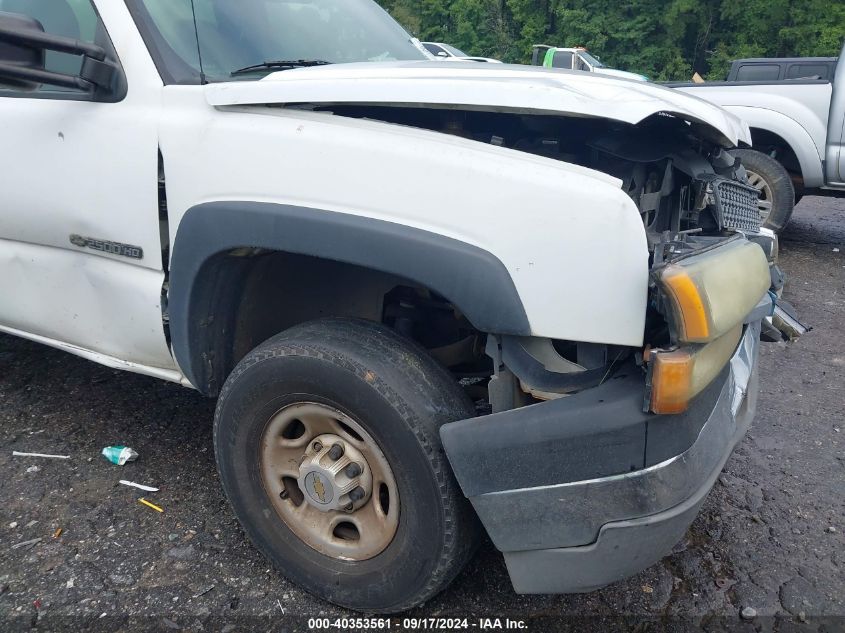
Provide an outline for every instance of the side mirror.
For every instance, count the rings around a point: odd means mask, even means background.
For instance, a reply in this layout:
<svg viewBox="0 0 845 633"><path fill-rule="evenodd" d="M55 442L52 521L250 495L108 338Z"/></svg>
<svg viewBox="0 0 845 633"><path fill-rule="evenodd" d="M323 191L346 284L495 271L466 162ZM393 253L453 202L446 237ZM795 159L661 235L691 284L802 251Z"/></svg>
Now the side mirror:
<svg viewBox="0 0 845 633"><path fill-rule="evenodd" d="M36 20L25 15L0 12L0 84L34 90L41 84L47 84L90 92L110 88L116 69L115 65L106 59L106 50L97 45L66 37L45 33L42 25ZM44 58L46 50L82 56L81 70L78 75L53 72L44 69Z"/></svg>
<svg viewBox="0 0 845 633"><path fill-rule="evenodd" d="M0 34L0 85L20 90L29 91L36 90L41 84L16 75L15 70L24 70L44 71L45 53L44 49L30 47L13 40L6 40ZM27 16L12 13L0 12L0 30L31 31L43 33L43 26L36 20ZM11 72L3 72L7 69Z"/></svg>
<svg viewBox="0 0 845 633"><path fill-rule="evenodd" d="M444 51L439 51L436 55L438 57L447 58L450 56Z"/></svg>

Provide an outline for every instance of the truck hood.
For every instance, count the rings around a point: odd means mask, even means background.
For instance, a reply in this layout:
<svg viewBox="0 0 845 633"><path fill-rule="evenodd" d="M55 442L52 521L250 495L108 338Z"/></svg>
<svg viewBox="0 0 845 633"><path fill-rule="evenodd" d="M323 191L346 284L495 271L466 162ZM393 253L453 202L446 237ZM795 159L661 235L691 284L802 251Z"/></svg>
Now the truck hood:
<svg viewBox="0 0 845 633"><path fill-rule="evenodd" d="M681 92L650 83L591 73L505 64L445 64L436 60L347 64L295 69L272 73L257 81L238 81L210 84L205 89L207 102L214 107L271 104L363 104L455 107L501 111L566 115L605 118L635 124L653 115L666 113L709 129L714 140L727 147L750 142L749 128L742 120L713 104Z"/></svg>

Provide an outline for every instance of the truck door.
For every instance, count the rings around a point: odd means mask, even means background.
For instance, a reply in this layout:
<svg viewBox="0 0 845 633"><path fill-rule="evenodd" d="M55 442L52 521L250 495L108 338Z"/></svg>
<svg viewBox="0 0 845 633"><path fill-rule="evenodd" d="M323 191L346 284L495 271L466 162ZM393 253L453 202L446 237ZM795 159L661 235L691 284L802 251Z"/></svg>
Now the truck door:
<svg viewBox="0 0 845 633"><path fill-rule="evenodd" d="M574 56L573 52L565 50L554 50L552 53L551 67L556 68L573 69L573 64Z"/></svg>
<svg viewBox="0 0 845 633"><path fill-rule="evenodd" d="M845 44L840 53L835 71L830 108L829 112L826 151L826 179L827 184L838 183L845 183L845 62Z"/></svg>
<svg viewBox="0 0 845 633"><path fill-rule="evenodd" d="M594 70L591 64L586 61L582 55L578 54L575 59L575 69L588 72L592 72Z"/></svg>
<svg viewBox="0 0 845 633"><path fill-rule="evenodd" d="M82 89L45 83L24 85L0 78L0 230L0 330L28 337L110 364L132 369L134 365L173 370L174 365L165 339L161 303L164 274L159 220L157 110L162 81L156 92L139 80L139 51L126 51L134 36L143 45L128 23L115 26L127 54L114 78L115 89L107 99ZM29 27L40 24L47 33L101 46L120 64L103 20L90 0L0 0L0 11L19 15ZM70 75L81 75L82 55L47 51L43 70ZM114 15L123 3L105 2L101 8Z"/></svg>

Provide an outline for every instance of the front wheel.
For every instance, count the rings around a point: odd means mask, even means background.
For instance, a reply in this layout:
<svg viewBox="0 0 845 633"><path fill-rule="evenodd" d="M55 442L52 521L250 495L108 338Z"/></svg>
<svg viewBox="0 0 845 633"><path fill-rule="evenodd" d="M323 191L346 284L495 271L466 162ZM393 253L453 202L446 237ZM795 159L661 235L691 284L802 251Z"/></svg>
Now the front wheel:
<svg viewBox="0 0 845 633"><path fill-rule="evenodd" d="M760 191L759 208L762 226L780 233L785 228L791 217L796 201L796 196L794 187L788 171L777 161L766 154L752 150L733 150L731 154L740 158L742 164L746 171L749 183Z"/></svg>
<svg viewBox="0 0 845 633"><path fill-rule="evenodd" d="M477 539L477 520L452 475L440 443L438 429L443 423L474 416L472 404L449 374L422 350L381 325L348 319L328 319L300 325L267 341L244 358L229 377L221 393L215 419L215 450L223 487L248 536L284 575L314 594L345 607L370 612L398 612L421 603L445 587L468 561Z"/></svg>

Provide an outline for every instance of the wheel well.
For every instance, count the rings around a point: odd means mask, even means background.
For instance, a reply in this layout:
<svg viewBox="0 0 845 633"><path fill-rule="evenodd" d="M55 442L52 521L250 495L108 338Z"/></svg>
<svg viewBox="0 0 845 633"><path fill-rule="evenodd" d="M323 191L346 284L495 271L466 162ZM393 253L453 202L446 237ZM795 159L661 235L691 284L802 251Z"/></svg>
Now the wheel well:
<svg viewBox="0 0 845 633"><path fill-rule="evenodd" d="M787 141L777 134L770 131L758 128L751 128L753 147L754 150L764 153L774 158L784 166L792 177L793 182L797 190L803 186L803 174L800 163L796 154Z"/></svg>
<svg viewBox="0 0 845 633"><path fill-rule="evenodd" d="M247 353L274 335L298 324L325 317L356 317L387 324L421 344L446 365L469 360L470 356L484 358L480 342L481 336L453 305L429 289L400 277L361 266L322 258L279 251L245 248L220 253L209 259L200 269L192 300L196 306L191 333L194 365L199 368L197 389L208 395L217 395L229 373Z"/></svg>
<svg viewBox="0 0 845 633"><path fill-rule="evenodd" d="M335 270L356 270L358 275L348 286L359 289L359 279L407 281L412 305L419 300L425 309L392 318L416 328L415 316L447 312L434 306L448 305L454 321L470 321L478 331L527 336L532 332L522 301L508 269L495 255L475 245L437 233L402 224L351 214L293 205L247 201L201 203L187 210L180 220L172 250L167 295L167 317L174 356L188 380L203 393L216 394L245 344L260 339L256 332L237 333L254 320L249 312L250 305L272 306L273 296L296 297L309 287L300 277L315 261L332 262L324 272L309 283L311 288L321 288L335 302L321 314L350 315L349 289L338 285ZM291 275L274 275L280 268ZM254 300L256 293L262 294L263 301ZM285 257L303 258L284 262ZM401 293L393 298L401 302Z"/></svg>

